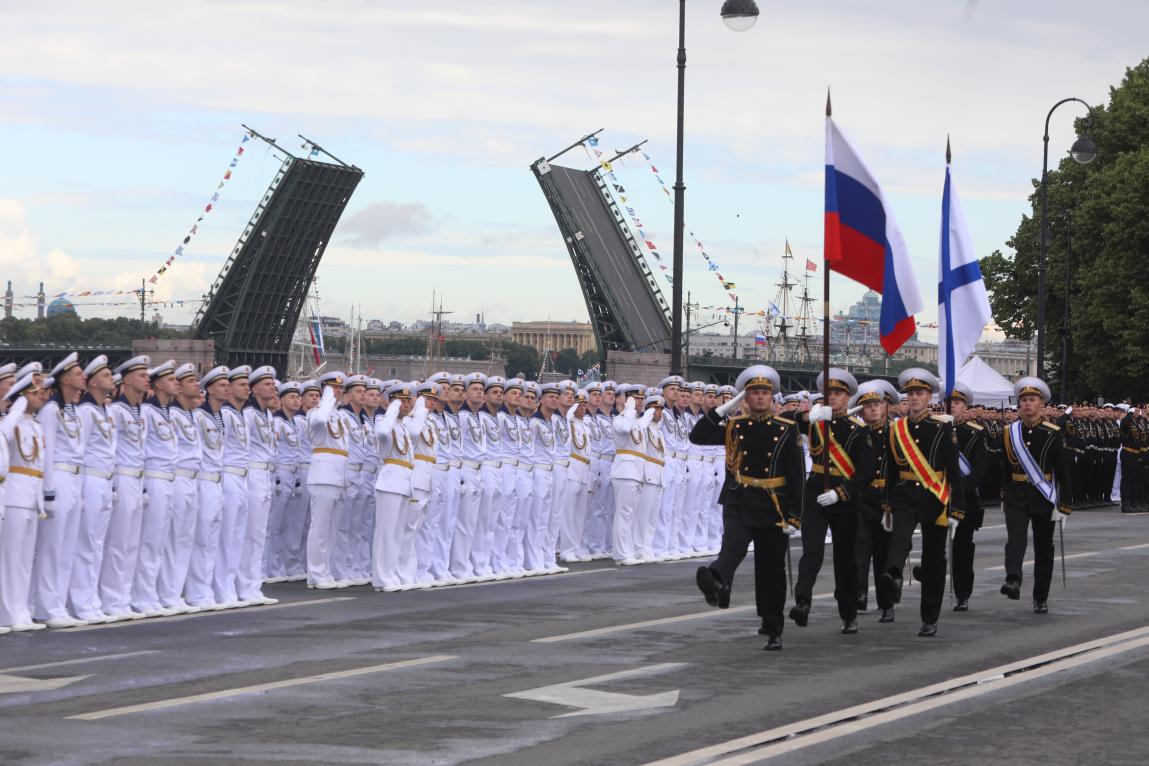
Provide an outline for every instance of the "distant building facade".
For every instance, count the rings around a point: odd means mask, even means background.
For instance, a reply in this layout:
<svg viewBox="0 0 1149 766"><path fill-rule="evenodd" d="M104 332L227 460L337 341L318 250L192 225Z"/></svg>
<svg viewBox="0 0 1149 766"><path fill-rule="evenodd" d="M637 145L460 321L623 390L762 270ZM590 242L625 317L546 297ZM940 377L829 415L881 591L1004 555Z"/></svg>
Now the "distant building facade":
<svg viewBox="0 0 1149 766"><path fill-rule="evenodd" d="M578 322L531 321L533 322L513 322L511 328L511 338L513 342L534 348L540 352L547 350L560 351L566 349L573 349L580 355L597 350L597 343L590 323Z"/></svg>

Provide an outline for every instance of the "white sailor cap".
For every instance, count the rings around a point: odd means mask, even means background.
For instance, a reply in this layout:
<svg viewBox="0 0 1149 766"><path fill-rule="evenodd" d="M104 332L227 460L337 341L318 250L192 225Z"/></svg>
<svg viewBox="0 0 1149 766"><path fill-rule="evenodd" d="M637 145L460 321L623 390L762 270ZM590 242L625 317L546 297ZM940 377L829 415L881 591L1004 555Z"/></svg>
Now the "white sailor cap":
<svg viewBox="0 0 1149 766"><path fill-rule="evenodd" d="M55 385L55 377L49 376L43 378L41 384L44 389L52 389Z"/></svg>
<svg viewBox="0 0 1149 766"><path fill-rule="evenodd" d="M664 389L667 387L672 385L682 387L686 385L685 381L680 375L670 375L661 380L657 387L659 389Z"/></svg>
<svg viewBox="0 0 1149 766"><path fill-rule="evenodd" d="M616 392L618 388L618 382L611 380L605 380L603 383L603 389L604 393L608 391Z"/></svg>
<svg viewBox="0 0 1149 766"><path fill-rule="evenodd" d="M1027 376L1018 379L1014 384L1014 396L1019 398L1025 395L1037 395L1047 402L1052 398L1050 390L1047 384L1039 378L1031 376Z"/></svg>
<svg viewBox="0 0 1149 766"><path fill-rule="evenodd" d="M252 373L252 369L250 365L242 365L230 369L228 377L230 381L235 381L241 379L249 379Z"/></svg>
<svg viewBox="0 0 1149 766"><path fill-rule="evenodd" d="M665 399L660 395L655 394L646 396L643 401L644 408L663 408L665 405Z"/></svg>
<svg viewBox="0 0 1149 766"><path fill-rule="evenodd" d="M704 393L708 395L717 395L719 391L719 386L716 384L706 384L704 388Z"/></svg>
<svg viewBox="0 0 1149 766"><path fill-rule="evenodd" d="M122 363L115 368L114 372L122 376L140 370L147 370L151 364L149 355L141 355L132 358Z"/></svg>
<svg viewBox="0 0 1149 766"><path fill-rule="evenodd" d="M429 380L419 385L416 389L416 394L420 396L427 396L438 399L439 385L436 383Z"/></svg>
<svg viewBox="0 0 1149 766"><path fill-rule="evenodd" d="M735 395L736 393L734 386L728 385L724 385L719 387L718 388L717 395Z"/></svg>
<svg viewBox="0 0 1149 766"><path fill-rule="evenodd" d="M633 396L645 396L645 390L643 386L636 384L622 384L617 387L617 394L624 397Z"/></svg>
<svg viewBox="0 0 1149 766"><path fill-rule="evenodd" d="M175 371L176 380L182 380L189 377L194 377L196 374L196 366L192 363L186 363L179 366Z"/></svg>
<svg viewBox="0 0 1149 766"><path fill-rule="evenodd" d="M915 389L925 389L934 394L939 393L941 387L937 378L929 371L919 367L905 369L898 375L898 387L905 392Z"/></svg>
<svg viewBox="0 0 1149 766"><path fill-rule="evenodd" d="M950 399L961 399L968 405L972 405L974 398L973 392L966 384L959 381L955 381L954 387L950 395Z"/></svg>
<svg viewBox="0 0 1149 766"><path fill-rule="evenodd" d="M214 383L220 380L228 380L230 372L229 368L225 366L218 366L213 368L200 378L199 384L201 389L205 390Z"/></svg>
<svg viewBox="0 0 1149 766"><path fill-rule="evenodd" d="M77 352L71 352L48 373L54 378L58 378L65 372L71 369L80 367L78 356Z"/></svg>
<svg viewBox="0 0 1149 766"><path fill-rule="evenodd" d="M381 393L385 391L385 387L384 382L380 379L372 377L368 379L366 386L368 390L374 390Z"/></svg>
<svg viewBox="0 0 1149 766"><path fill-rule="evenodd" d="M577 391L578 387L574 381L569 379L565 379L558 382L560 392Z"/></svg>
<svg viewBox="0 0 1149 766"><path fill-rule="evenodd" d="M29 390L34 384L34 375L39 373L28 373L18 378L5 395L5 399L14 401L16 396Z"/></svg>
<svg viewBox="0 0 1149 766"><path fill-rule="evenodd" d="M505 393L513 390L523 390L524 382L521 378L511 378L506 380L503 385Z"/></svg>
<svg viewBox="0 0 1149 766"><path fill-rule="evenodd" d="M295 381L288 381L280 383L277 387L277 392L281 397L287 394L292 393L300 394L301 392L300 382Z"/></svg>
<svg viewBox="0 0 1149 766"><path fill-rule="evenodd" d="M433 374L427 378L427 382L438 384L444 384L449 382L450 374L444 371L440 371Z"/></svg>
<svg viewBox="0 0 1149 766"><path fill-rule="evenodd" d="M540 394L540 385L534 381L524 381L523 386L524 394L529 393L533 395L537 398Z"/></svg>
<svg viewBox="0 0 1149 766"><path fill-rule="evenodd" d="M735 381L735 388L740 391L763 388L771 392L781 393L780 377L775 369L767 365L754 365L741 372Z"/></svg>
<svg viewBox="0 0 1149 766"><path fill-rule="evenodd" d="M399 400L410 399L413 394L413 388L410 383L400 381L387 388L385 393L390 400Z"/></svg>
<svg viewBox="0 0 1149 766"><path fill-rule="evenodd" d="M588 394L598 392L596 393L601 393L603 390L603 386L601 382L591 382L586 385L583 390L587 392Z"/></svg>
<svg viewBox="0 0 1149 766"><path fill-rule="evenodd" d="M113 373L113 382L114 386L119 387L122 383L122 375L119 373Z"/></svg>
<svg viewBox="0 0 1149 766"><path fill-rule="evenodd" d="M540 387L540 395L553 394L559 395L560 391L559 383L553 382L542 383Z"/></svg>
<svg viewBox="0 0 1149 766"><path fill-rule="evenodd" d="M358 374L347 376L344 380L343 385L344 391L349 391L358 386L366 387L368 379L365 375Z"/></svg>
<svg viewBox="0 0 1149 766"><path fill-rule="evenodd" d="M689 383L689 387L692 392L704 392L705 390L706 384L700 381L696 381Z"/></svg>
<svg viewBox="0 0 1149 766"><path fill-rule="evenodd" d="M840 368L830 367L829 372L828 387L825 389L830 391L837 390L843 391L852 396L857 391L858 385L854 376L847 371ZM819 391L823 391L823 381L824 373L819 373L816 382L816 387Z"/></svg>
<svg viewBox="0 0 1149 766"><path fill-rule="evenodd" d="M580 404L584 404L588 402L588 395L587 391L583 390L579 390L575 392L575 403Z"/></svg>
<svg viewBox="0 0 1149 766"><path fill-rule="evenodd" d="M473 372L468 374L464 377L463 384L468 388L472 385L478 383L485 385L486 383L487 376L479 372Z"/></svg>
<svg viewBox="0 0 1149 766"><path fill-rule="evenodd" d="M643 392L645 396L654 396L660 394L660 389L657 387L650 386L644 388Z"/></svg>
<svg viewBox="0 0 1149 766"><path fill-rule="evenodd" d="M103 370L109 368L108 363L108 359L106 355L98 355L90 361L88 365L84 368L84 373L87 378L90 378ZM0 369L0 379L4 378Z"/></svg>
<svg viewBox="0 0 1149 766"><path fill-rule="evenodd" d="M877 379L863 382L858 387L857 391L850 401L850 407L861 405L871 402L881 402L889 395L884 381Z"/></svg>
<svg viewBox="0 0 1149 766"><path fill-rule="evenodd" d="M336 386L343 386L346 375L341 371L330 371L323 374L318 378L317 383L321 386L331 385Z"/></svg>
<svg viewBox="0 0 1149 766"><path fill-rule="evenodd" d="M506 379L497 375L495 376L488 376L485 381L485 390L488 391L495 388L506 389Z"/></svg>
<svg viewBox="0 0 1149 766"><path fill-rule="evenodd" d="M255 384L267 379L275 379L277 374L275 368L269 365L265 365L257 368L250 373L249 379L249 383L254 386Z"/></svg>
<svg viewBox="0 0 1149 766"><path fill-rule="evenodd" d="M15 363L8 363L0 366L0 381L16 377L16 372L17 368Z"/></svg>
<svg viewBox="0 0 1149 766"><path fill-rule="evenodd" d="M170 359L163 362L155 367L148 370L149 379L154 381L169 375L174 375L176 368L176 361Z"/></svg>
<svg viewBox="0 0 1149 766"><path fill-rule="evenodd" d="M321 390L321 386L318 380L314 379L308 379L310 380L303 381L300 386L300 390L301 394L305 393L312 390L317 392Z"/></svg>
<svg viewBox="0 0 1149 766"><path fill-rule="evenodd" d="M28 375L43 374L43 365L39 362L30 362L22 367L16 372L15 376L18 380Z"/></svg>
<svg viewBox="0 0 1149 766"><path fill-rule="evenodd" d="M463 375L459 374L450 374L447 382L448 382L449 387L455 387L466 388L467 385Z"/></svg>

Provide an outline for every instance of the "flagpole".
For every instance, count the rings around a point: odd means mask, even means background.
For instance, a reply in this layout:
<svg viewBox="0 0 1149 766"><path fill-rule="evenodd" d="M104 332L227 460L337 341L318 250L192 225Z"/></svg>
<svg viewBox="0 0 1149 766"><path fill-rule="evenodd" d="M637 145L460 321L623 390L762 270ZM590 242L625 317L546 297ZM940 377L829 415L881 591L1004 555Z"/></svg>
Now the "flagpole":
<svg viewBox="0 0 1149 766"><path fill-rule="evenodd" d="M823 262L823 377L822 393L824 405L829 406L830 323L830 274L827 243L824 241ZM830 424L827 423L823 439L822 463L823 471L823 490L828 492L830 478L829 455L829 442ZM827 91L826 114L828 124L832 113L829 87Z"/></svg>
<svg viewBox="0 0 1149 766"><path fill-rule="evenodd" d="M950 368L957 365L957 361L955 356L952 366L947 358L946 380L942 382L945 389L943 393L945 398L945 411L946 415L951 415L951 404L950 399L953 388L949 383L951 376L956 384L956 370ZM950 317L946 317L946 333L949 337L945 338L947 355L952 352L953 342L953 329L951 324ZM952 158L950 138L947 134L946 153L946 166L947 184L949 179L949 168ZM939 284L945 280L945 273L939 273ZM949 238L949 231L942 231L941 236ZM942 264L940 268L948 268L948 264ZM947 293L947 306L949 299Z"/></svg>

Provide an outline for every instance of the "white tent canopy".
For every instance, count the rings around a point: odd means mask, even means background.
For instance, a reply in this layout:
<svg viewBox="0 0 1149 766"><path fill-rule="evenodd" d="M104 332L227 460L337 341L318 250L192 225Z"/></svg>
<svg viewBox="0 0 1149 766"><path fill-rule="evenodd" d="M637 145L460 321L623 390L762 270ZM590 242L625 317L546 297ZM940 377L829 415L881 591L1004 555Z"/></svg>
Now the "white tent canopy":
<svg viewBox="0 0 1149 766"><path fill-rule="evenodd" d="M970 388L974 397L973 404L994 407L1002 407L1010 404L1013 396L1013 385L1009 380L993 369L983 359L973 355L961 368L957 374L957 380Z"/></svg>

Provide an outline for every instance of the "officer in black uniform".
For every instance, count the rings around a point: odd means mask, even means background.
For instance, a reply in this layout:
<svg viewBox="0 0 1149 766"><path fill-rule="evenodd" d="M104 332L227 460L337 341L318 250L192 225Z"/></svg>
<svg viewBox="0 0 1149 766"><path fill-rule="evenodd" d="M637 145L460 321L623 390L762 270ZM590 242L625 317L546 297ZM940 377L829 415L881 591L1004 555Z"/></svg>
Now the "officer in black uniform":
<svg viewBox="0 0 1149 766"><path fill-rule="evenodd" d="M931 396L939 392L941 386L935 376L921 368L910 368L899 374L899 387L907 394L908 414L891 424L886 449L886 499L893 515L893 536L888 559L878 585L883 600L900 601L902 583L901 574L912 547L914 530L920 523L922 531L922 560L913 572L922 582L920 613L922 623L918 636L935 637L945 589L947 527L963 519L963 499L953 478L960 475L956 436L951 415L931 415L929 408ZM908 448L900 435L903 428L910 444Z"/></svg>
<svg viewBox="0 0 1149 766"><path fill-rule="evenodd" d="M850 397L858 391L857 382L851 374L839 368L831 368L824 388L821 373L816 384L827 391L826 404L815 405L802 419L809 424L809 441L813 470L806 482L802 522L802 541L803 549L795 592L795 604L789 615L799 627L807 625L813 594L813 588L824 559L825 535L828 526L832 533L835 586L834 594L843 625L842 634L857 634L857 609L858 573L854 555L859 498L874 478L875 455L869 430L861 420L848 414L847 409ZM830 438L824 436L828 429Z"/></svg>
<svg viewBox="0 0 1149 766"><path fill-rule="evenodd" d="M797 424L793 420L774 413L774 393L780 389L780 378L774 368L756 364L741 373L736 382L738 396L706 413L691 429L690 442L700 445L726 445L726 476L719 500L723 508L723 539L717 560L696 570L696 582L710 605L728 608L734 574L752 541L755 551L755 588L757 612L763 622L759 633L768 636L765 651L780 650L787 587L785 565L788 543L788 527L800 525L804 461ZM741 404L742 415L730 415Z"/></svg>
<svg viewBox="0 0 1149 766"><path fill-rule="evenodd" d="M960 480L953 487L961 493L964 518L959 522L954 534L952 552L952 573L954 593L956 598L955 611L967 611L974 582L974 558L975 552L974 533L983 525L984 511L981 506L978 491L990 466L990 455L986 448L986 431L984 427L968 416L968 408L973 402L973 393L965 384L957 382L950 396L950 413L954 417L958 443Z"/></svg>
<svg viewBox="0 0 1149 766"><path fill-rule="evenodd" d="M1033 596L1034 613L1042 614L1048 611L1047 603L1054 565L1054 525L1072 511L1065 499L1072 496L1070 475L1067 466L1062 428L1042 417L1042 407L1051 395L1047 384L1036 377L1022 377L1013 385L1020 417L1004 433L1003 485L1003 502L1008 536L1005 551L1006 580L1001 589L1001 593L1014 600L1019 599L1022 580L1022 564L1028 543L1028 528L1032 524L1035 558ZM1027 452L1040 474L1037 478L1043 486L1037 486L1026 470L1024 456Z"/></svg>
<svg viewBox="0 0 1149 766"><path fill-rule="evenodd" d="M1146 432L1143 418L1136 409L1130 408L1119 422L1121 442L1121 511L1128 513L1137 513L1145 510L1141 476L1146 444Z"/></svg>
<svg viewBox="0 0 1149 766"><path fill-rule="evenodd" d="M887 559L892 526L889 514L885 512L885 450L880 448L887 440L889 403L899 403L898 390L885 380L871 380L859 385L857 394L851 399L851 409L861 407L860 417L871 432L871 440L875 447L875 469L872 481L862 492L859 499L859 521L855 546L855 558L858 569L858 588L857 607L859 612L866 611L868 606L868 584L872 567L875 584ZM882 613L879 622L893 622L893 604L878 603Z"/></svg>

